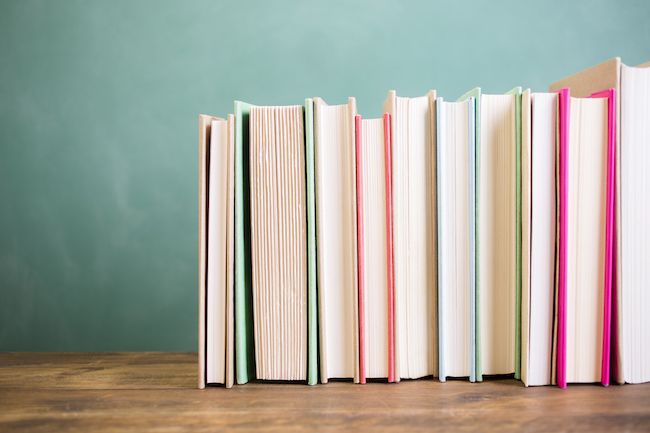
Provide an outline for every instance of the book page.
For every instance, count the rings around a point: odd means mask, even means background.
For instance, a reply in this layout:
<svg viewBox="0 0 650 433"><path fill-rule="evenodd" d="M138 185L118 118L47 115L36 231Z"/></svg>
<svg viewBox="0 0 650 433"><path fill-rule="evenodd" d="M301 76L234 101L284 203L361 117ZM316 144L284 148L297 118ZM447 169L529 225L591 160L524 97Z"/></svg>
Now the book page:
<svg viewBox="0 0 650 433"><path fill-rule="evenodd" d="M516 280L516 120L515 113L516 95L483 95L481 102L480 176L479 221L480 228L479 253L480 278L479 282L480 302L480 318L482 361L482 374L507 374L515 372Z"/></svg>
<svg viewBox="0 0 650 433"><path fill-rule="evenodd" d="M357 270L355 168L354 130L352 121L354 114L350 105L327 106L318 98L314 98L316 178L318 266L318 279L320 311L321 355L321 381L326 382L330 378L356 378L358 374L358 361L357 284Z"/></svg>
<svg viewBox="0 0 650 433"><path fill-rule="evenodd" d="M212 120L209 155L209 183L208 202L207 287L206 295L207 307L207 383L225 383L226 337L226 318L227 248L228 196L228 135L227 122L223 120Z"/></svg>
<svg viewBox="0 0 650 433"><path fill-rule="evenodd" d="M607 167L607 100L603 98L571 98L570 125L568 151L568 200L567 267L567 331L566 382L597 382L601 380L604 286Z"/></svg>
<svg viewBox="0 0 650 433"><path fill-rule="evenodd" d="M534 198L531 203L530 255L529 350L529 385L547 385L551 383L551 370L554 300L556 241L556 138L557 94L533 93L531 97L532 101L532 164L531 193Z"/></svg>
<svg viewBox="0 0 650 433"><path fill-rule="evenodd" d="M444 364L444 376L461 377L470 376L471 352L471 285L470 232L475 228L470 226L470 190L469 101L450 103L440 99L437 128L440 139L438 143L438 165L440 184L438 185L439 237L439 293L442 337L439 349L442 357L441 365Z"/></svg>
<svg viewBox="0 0 650 433"><path fill-rule="evenodd" d="M650 69L646 69L650 64L645 64L635 68L623 65L621 71L621 115L620 130L621 136L620 151L620 211L621 219L619 236L621 247L618 270L620 279L619 292L619 344L621 348L621 374L623 381L631 383L650 382L650 366L647 361L650 357L650 316L647 312L650 308L650 295L647 289L650 278L650 255L648 248L650 244L650 207L647 202L650 195L650 183L647 176L650 171L650 152L647 147L650 142L650 130L648 126L650 115Z"/></svg>

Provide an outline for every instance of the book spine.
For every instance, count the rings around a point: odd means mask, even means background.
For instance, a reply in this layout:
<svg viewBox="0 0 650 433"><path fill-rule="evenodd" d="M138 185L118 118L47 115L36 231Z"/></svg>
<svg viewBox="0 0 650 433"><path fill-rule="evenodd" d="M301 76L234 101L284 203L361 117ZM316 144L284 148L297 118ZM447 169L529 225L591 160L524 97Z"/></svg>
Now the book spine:
<svg viewBox="0 0 650 433"><path fill-rule="evenodd" d="M362 164L363 160L362 149L362 119L360 115L355 115L356 151L356 175L357 197L357 243L358 265L358 300L359 334L359 382L363 384L366 382L365 323L365 282L364 255L363 192L363 168Z"/></svg>

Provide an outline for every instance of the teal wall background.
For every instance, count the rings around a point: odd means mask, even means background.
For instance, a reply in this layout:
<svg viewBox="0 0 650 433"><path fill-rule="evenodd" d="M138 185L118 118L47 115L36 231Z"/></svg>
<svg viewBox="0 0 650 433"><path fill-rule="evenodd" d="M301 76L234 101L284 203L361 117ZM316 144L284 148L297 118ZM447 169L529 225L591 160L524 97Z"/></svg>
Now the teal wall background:
<svg viewBox="0 0 650 433"><path fill-rule="evenodd" d="M10 1L0 0L0 350L196 350L198 311L198 114L203 113L224 117L232 110L234 98L257 104L302 104L305 97L320 96L333 105L355 96L363 117L380 117L382 102L391 88L403 96L420 96L433 89L450 101L476 85L489 93L502 93L518 85L544 92L554 80L618 55L630 66L650 60L650 1L548 1L544 2L390 1L253 2L235 1Z"/></svg>

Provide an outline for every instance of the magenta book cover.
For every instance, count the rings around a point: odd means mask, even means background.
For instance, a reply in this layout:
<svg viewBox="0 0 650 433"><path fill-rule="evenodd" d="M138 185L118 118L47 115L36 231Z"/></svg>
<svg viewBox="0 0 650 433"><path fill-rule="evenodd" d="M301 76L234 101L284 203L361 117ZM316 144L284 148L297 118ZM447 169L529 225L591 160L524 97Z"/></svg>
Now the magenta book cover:
<svg viewBox="0 0 650 433"><path fill-rule="evenodd" d="M616 152L615 148L616 126L615 118L616 108L615 104L616 98L615 89L610 89L590 95L594 98L608 98L608 130L607 137L608 143L607 150L608 154L607 159L607 181L606 216L606 250L604 288L604 318L601 381L603 385L608 386L610 381L611 322L612 316L612 290L614 282L613 276L614 264L615 239L614 235L615 229L614 221L615 215L615 165Z"/></svg>

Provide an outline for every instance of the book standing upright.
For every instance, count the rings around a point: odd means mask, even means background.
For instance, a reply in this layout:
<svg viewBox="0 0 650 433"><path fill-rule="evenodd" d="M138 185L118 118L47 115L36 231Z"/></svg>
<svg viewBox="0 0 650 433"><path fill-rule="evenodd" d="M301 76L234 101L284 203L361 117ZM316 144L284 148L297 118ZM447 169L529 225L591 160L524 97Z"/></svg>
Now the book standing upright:
<svg viewBox="0 0 650 433"><path fill-rule="evenodd" d="M358 260L359 270L358 288L359 292L359 334L360 382L365 383L367 378L386 378L390 382L395 382L394 307L392 228L390 115L386 113L381 119L363 119L357 115L355 119L356 135L357 205Z"/></svg>
<svg viewBox="0 0 650 433"><path fill-rule="evenodd" d="M199 238L200 242L199 267L199 388L203 388L207 384L223 384L228 388L232 387L234 380L234 180L234 116L229 115L227 120L201 115L199 129L200 163Z"/></svg>
<svg viewBox="0 0 650 433"><path fill-rule="evenodd" d="M318 256L319 326L321 383L327 383L330 378L352 378L355 383L359 383L359 361L357 255L355 135L354 120L356 114L356 100L350 97L347 105L328 106L321 98L314 98L314 128L317 234Z"/></svg>
<svg viewBox="0 0 650 433"><path fill-rule="evenodd" d="M249 121L251 105L240 101L234 102L235 129L235 290L235 368L237 384L244 384L255 377L255 364L253 322L252 280L251 244L250 231L251 223L250 216Z"/></svg>
<svg viewBox="0 0 650 433"><path fill-rule="evenodd" d="M556 174L556 148L558 95L553 93L532 93L528 89L522 93L522 126L521 167L522 179L521 183L522 255L522 292L521 315L522 319L521 342L521 380L527 386L550 385L552 381L553 359L553 332L556 266L557 211Z"/></svg>
<svg viewBox="0 0 650 433"><path fill-rule="evenodd" d="M569 89L561 89L559 94L560 135L559 172L560 191L559 212L559 278L557 294L557 384L562 388L573 382L601 382L604 386L609 384L611 315L611 300L614 242L615 117L615 90L596 93L592 98L571 98Z"/></svg>
<svg viewBox="0 0 650 433"><path fill-rule="evenodd" d="M650 220L650 207L646 205L646 201L638 198L647 196L650 190L649 183L644 175L650 166L650 153L646 150L650 135L647 125L650 109L650 62L634 67L625 66L618 57L594 66L553 83L549 87L549 91L556 91L568 87L573 97L587 97L596 92L614 88L616 101L615 132L615 237L613 298L612 371L614 379L620 383L640 383L650 381L650 365L645 361L650 355L650 316L646 313L650 305L650 296L646 295L646 284L650 276L647 264L650 258L646 245L650 244L650 232L642 222Z"/></svg>
<svg viewBox="0 0 650 433"><path fill-rule="evenodd" d="M517 260L521 252L520 222L520 199L517 179L520 172L520 165L517 161L520 154L521 102L521 88L516 88L503 95L485 95L477 88L460 97L459 102L472 97L476 98L476 217L477 221L476 240L476 378L481 382L483 374L517 374L519 344L520 306L519 298L521 262Z"/></svg>
<svg viewBox="0 0 650 433"><path fill-rule="evenodd" d="M396 382L403 378L418 378L430 375L438 376L437 317L437 281L436 200L435 148L435 91L430 91L426 96L415 98L397 97L395 91L390 91L382 110L391 116L392 173L393 187L393 225L395 312L395 348Z"/></svg>
<svg viewBox="0 0 650 433"><path fill-rule="evenodd" d="M437 165L437 183L438 213L437 217L438 231L438 315L439 379L444 382L447 377L468 377L473 383L476 379L476 343L475 322L476 318L475 301L476 288L475 267L476 248L475 173L476 139L475 126L475 97L470 97L461 102L444 102L440 96L436 99Z"/></svg>

